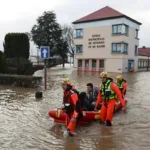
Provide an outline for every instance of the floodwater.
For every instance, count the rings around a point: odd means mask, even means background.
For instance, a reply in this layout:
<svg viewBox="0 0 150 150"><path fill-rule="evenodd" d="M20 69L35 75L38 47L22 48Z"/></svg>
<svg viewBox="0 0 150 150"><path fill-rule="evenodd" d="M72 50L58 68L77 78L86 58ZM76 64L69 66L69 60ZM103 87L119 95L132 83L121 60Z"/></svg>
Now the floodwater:
<svg viewBox="0 0 150 150"><path fill-rule="evenodd" d="M98 77L98 73L80 72L75 71L69 68L63 69L60 67L55 68L48 69L48 87L47 92L43 90L43 84L40 88L43 92L43 99L39 100L35 100L35 95L36 89L32 89L22 88L7 86L0 86L0 150L72 150L142 150L150 150L150 78L150 72L143 72L131 74L123 74L125 79L127 79L129 83L127 95L128 100L128 104L126 113L121 112L121 111L115 114L113 120L113 127L107 127L103 125L100 125L96 122L90 123L86 125L77 126L76 130L77 136L75 137L70 137L66 139L62 136L65 129L64 125L55 124L52 119L48 117L48 111L52 109L60 107L62 104L62 96L61 81L64 77L68 77L72 80L76 87L80 91L84 91L86 87L86 82L93 82L94 86L99 86L100 82ZM43 76L43 71L39 71L34 75ZM112 77L115 78L116 74L111 74Z"/></svg>

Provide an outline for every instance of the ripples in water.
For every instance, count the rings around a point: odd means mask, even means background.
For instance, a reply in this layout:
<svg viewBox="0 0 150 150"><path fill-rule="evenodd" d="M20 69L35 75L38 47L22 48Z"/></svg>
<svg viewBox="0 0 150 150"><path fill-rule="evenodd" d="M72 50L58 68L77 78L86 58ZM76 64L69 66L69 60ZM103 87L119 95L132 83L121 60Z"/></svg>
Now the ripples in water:
<svg viewBox="0 0 150 150"><path fill-rule="evenodd" d="M72 80L76 87L80 91L84 91L87 82L93 82L94 86L99 86L100 82L98 77L100 73L81 72L71 71L73 70L68 68L64 69L58 67L54 69L53 68L48 70L48 86L47 91L43 91L43 97L40 101L35 99L35 91L38 89L33 89L19 88L7 86L1 86L0 95L0 149L5 150L26 150L30 149L37 150L57 150L61 149L70 150L97 150L101 149L108 150L112 149L117 150L123 149L127 150L150 149L150 103L149 99L150 93L150 85L148 84L150 79L150 72L144 72L132 74L122 74L129 83L127 95L128 99L128 105L126 113L119 112L115 113L113 120L113 125L111 128L98 124L97 122L93 122L86 125L78 126L76 127L77 136L73 138L66 139L62 136L65 129L64 125L55 124L52 119L48 117L48 110L56 108L62 106L62 96L61 81L64 77L68 77ZM35 75L43 76L43 71L38 71ZM116 74L112 72L111 76L115 79ZM44 89L44 84L42 84L40 89Z"/></svg>

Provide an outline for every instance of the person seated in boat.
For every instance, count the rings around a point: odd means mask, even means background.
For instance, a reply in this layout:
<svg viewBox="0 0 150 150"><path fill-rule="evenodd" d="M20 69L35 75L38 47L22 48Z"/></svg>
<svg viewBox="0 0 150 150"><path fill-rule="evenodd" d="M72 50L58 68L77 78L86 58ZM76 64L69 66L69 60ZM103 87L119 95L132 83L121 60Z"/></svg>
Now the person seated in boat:
<svg viewBox="0 0 150 150"><path fill-rule="evenodd" d="M120 75L119 74L116 78L117 82L116 80L116 83L121 92L123 98L124 98L127 90L127 86L128 84L126 80Z"/></svg>
<svg viewBox="0 0 150 150"><path fill-rule="evenodd" d="M111 126L112 125L112 121L114 109L116 101L116 95L117 97L121 103L122 105L122 110L125 110L125 102L122 98L121 92L120 91L116 84L114 83L112 78L110 78L107 72L102 72L100 75L101 82L102 82L100 86L100 90L98 92L98 96L95 108L96 111L97 109L98 104L102 102L102 105L100 115L100 121L108 126Z"/></svg>
<svg viewBox="0 0 150 150"><path fill-rule="evenodd" d="M65 111L67 115L66 116L66 126L67 128L65 132L63 133L68 135L71 136L72 136L76 134L74 131L74 130L76 126L76 124L80 115L82 114L82 110L78 95L77 93L72 90L72 86L70 81L68 81L70 80L66 78L64 79L63 79L62 83L63 93L63 97L64 111Z"/></svg>
<svg viewBox="0 0 150 150"><path fill-rule="evenodd" d="M83 110L92 111L94 111L95 106L98 94L98 88L97 87L93 87L93 84L91 83L87 83L87 89L85 99L83 103Z"/></svg>

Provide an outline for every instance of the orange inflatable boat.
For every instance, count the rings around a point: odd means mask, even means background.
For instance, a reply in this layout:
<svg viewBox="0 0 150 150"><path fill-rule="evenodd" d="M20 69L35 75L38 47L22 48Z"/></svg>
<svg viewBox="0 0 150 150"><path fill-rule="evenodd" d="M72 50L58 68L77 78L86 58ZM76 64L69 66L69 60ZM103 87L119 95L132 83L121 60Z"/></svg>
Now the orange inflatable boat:
<svg viewBox="0 0 150 150"><path fill-rule="evenodd" d="M87 123L91 121L93 121L100 118L100 110L98 111L83 111L83 116L82 120L80 120L79 119L78 124L83 124ZM48 115L55 120L53 121L55 122L65 124L66 113L60 108L54 110L50 110L48 113ZM115 106L115 111L116 111L120 110L122 106L121 107L121 103ZM126 99L126 103L127 105L127 101Z"/></svg>

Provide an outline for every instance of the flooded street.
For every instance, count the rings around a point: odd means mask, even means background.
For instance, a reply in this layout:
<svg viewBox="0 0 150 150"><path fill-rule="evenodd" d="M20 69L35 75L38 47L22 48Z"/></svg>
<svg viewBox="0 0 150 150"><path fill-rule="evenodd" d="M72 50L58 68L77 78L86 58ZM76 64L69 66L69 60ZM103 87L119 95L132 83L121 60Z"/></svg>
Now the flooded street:
<svg viewBox="0 0 150 150"><path fill-rule="evenodd" d="M107 127L99 124L95 122L85 125L79 126L76 127L77 136L72 138L65 139L63 136L64 129L65 129L63 125L55 124L52 119L48 117L48 111L55 108L62 106L62 96L61 81L64 77L68 77L74 83L76 88L80 91L84 91L86 88L86 83L91 82L96 86L99 86L100 82L99 78L99 73L81 72L74 71L69 68L63 69L60 67L48 69L48 90L43 92L43 100L36 100L35 95L36 89L21 88L8 86L0 86L0 150L63 150L61 149L68 150L105 150L109 149L120 150L142 150L140 149L149 150L150 148L150 79L150 72L143 72L131 74L123 74L124 77L129 83L127 92L128 104L126 113L119 112L114 115L112 127ZM35 75L43 76L43 71L38 71ZM117 74L110 74L114 79ZM43 89L43 84L40 88Z"/></svg>

